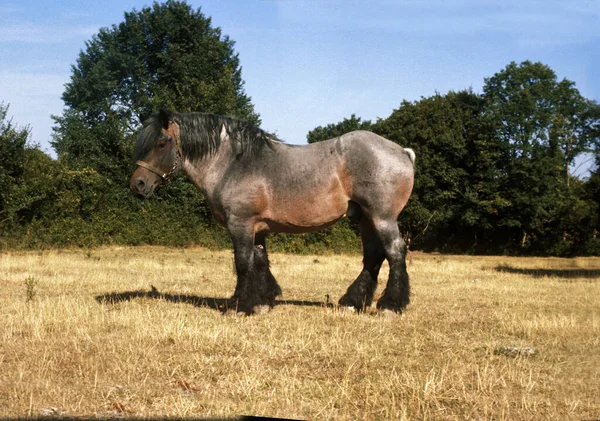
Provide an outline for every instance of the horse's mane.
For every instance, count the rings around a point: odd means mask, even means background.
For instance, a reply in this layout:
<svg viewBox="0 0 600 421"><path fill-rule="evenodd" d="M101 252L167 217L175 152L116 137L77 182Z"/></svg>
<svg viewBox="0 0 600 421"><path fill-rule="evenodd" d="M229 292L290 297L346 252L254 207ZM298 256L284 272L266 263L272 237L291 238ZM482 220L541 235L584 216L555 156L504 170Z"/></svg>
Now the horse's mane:
<svg viewBox="0 0 600 421"><path fill-rule="evenodd" d="M181 145L184 157L191 161L198 160L215 153L219 150L222 142L221 134L224 128L231 143L235 156L239 158L246 156L254 156L266 146L270 147L273 142L279 142L280 140L251 123L237 118L205 113L195 112L193 113L168 113L168 118L178 124L180 129ZM137 139L134 150L134 161L143 159L152 148L160 136L166 114L162 112L153 115L144 121L142 130Z"/></svg>

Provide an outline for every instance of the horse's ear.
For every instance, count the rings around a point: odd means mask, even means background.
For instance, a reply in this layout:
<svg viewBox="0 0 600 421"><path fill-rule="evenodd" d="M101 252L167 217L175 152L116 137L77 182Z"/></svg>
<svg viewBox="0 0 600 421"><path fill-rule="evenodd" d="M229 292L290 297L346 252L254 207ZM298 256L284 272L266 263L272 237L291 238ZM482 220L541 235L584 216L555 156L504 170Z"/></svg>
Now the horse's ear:
<svg viewBox="0 0 600 421"><path fill-rule="evenodd" d="M168 129L169 125L169 122L172 121L172 112L164 109L159 110L159 117L161 124L164 129Z"/></svg>
<svg viewBox="0 0 600 421"><path fill-rule="evenodd" d="M142 124L147 121L150 116L148 114L144 113L139 113L141 114L138 114L139 119Z"/></svg>

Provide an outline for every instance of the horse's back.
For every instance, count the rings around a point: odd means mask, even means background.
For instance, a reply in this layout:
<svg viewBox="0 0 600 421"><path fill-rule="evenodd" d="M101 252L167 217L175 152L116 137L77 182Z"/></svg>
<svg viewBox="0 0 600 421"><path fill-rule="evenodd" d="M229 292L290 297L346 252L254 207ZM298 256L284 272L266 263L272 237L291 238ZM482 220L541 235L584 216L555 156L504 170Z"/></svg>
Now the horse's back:
<svg viewBox="0 0 600 421"><path fill-rule="evenodd" d="M341 145L341 150L350 155L355 155L366 152L370 154L379 156L383 159L396 159L400 161L404 164L407 157L412 161L406 149L395 143L373 132L362 130L358 130L347 133L337 138L330 140L337 140Z"/></svg>

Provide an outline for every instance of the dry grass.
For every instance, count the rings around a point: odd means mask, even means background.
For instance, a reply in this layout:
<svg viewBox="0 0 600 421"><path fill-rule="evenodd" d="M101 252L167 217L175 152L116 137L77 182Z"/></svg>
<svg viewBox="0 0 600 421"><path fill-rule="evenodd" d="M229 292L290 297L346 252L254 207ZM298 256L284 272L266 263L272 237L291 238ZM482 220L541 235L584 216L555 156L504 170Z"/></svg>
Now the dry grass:
<svg viewBox="0 0 600 421"><path fill-rule="evenodd" d="M295 302L279 305L269 314L250 317L224 316L210 307L195 305L203 298L227 298L234 289L232 253L202 249L116 248L82 251L4 253L0 258L0 417L53 415L76 416L229 417L242 414L308 419L537 419L592 419L600 417L600 302L599 259L535 259L492 257L470 257L412 254L409 265L413 289L412 303L404 317L388 320L374 313L355 315L324 307L327 294L335 303L360 269L360 256L272 256L273 271L284 291L284 298ZM139 297L115 303L97 303L95 296L149 289L152 284L164 295ZM536 352L529 356L523 349L532 347Z"/></svg>

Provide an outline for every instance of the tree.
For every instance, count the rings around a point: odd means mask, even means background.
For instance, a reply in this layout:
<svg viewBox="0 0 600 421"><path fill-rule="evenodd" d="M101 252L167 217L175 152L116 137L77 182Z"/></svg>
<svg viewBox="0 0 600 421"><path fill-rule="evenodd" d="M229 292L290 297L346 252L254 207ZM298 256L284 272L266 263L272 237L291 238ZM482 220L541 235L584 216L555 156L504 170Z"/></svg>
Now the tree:
<svg viewBox="0 0 600 421"><path fill-rule="evenodd" d="M0 105L0 186L0 229L7 233L13 233L22 226L39 216L49 209L56 188L54 178L58 170L58 164L36 146L27 144L29 136L29 127L19 128L6 118L9 106Z"/></svg>
<svg viewBox="0 0 600 421"><path fill-rule="evenodd" d="M510 204L499 218L511 243L511 247L539 253L566 237L567 233L559 229L561 217L574 202L576 193L570 189L569 167L580 153L590 150L593 143L597 141L597 129L598 121L597 104L582 97L574 83L565 79L558 83L555 73L546 65L526 61L518 65L513 62L492 77L485 80L484 95L487 101L488 114L496 126L496 134L502 143L502 151L499 162L502 169L501 191Z"/></svg>
<svg viewBox="0 0 600 421"><path fill-rule="evenodd" d="M9 106L0 102L0 187L0 223L13 220L18 199L15 196L15 192L19 185L21 177L24 171L24 167L26 143L29 136L29 127L19 128L12 124L12 119L7 119Z"/></svg>
<svg viewBox="0 0 600 421"><path fill-rule="evenodd" d="M512 158L523 159L532 159L543 150L546 156L555 160L561 167L567 181L570 179L569 168L579 154L589 151L598 138L598 129L600 125L600 110L598 104L584 98L576 88L574 82L564 79L559 82L555 73L547 65L526 61L518 65L513 61L504 69L493 76L485 79L484 95L488 101L489 111L496 121L498 134L509 148Z"/></svg>
<svg viewBox="0 0 600 421"><path fill-rule="evenodd" d="M400 226L414 247L432 250L474 250L485 238L499 207L504 205L494 186L498 173L496 161L499 152L497 143L492 134L490 123L484 117L484 100L469 90L424 98L413 103L405 101L388 118L377 122L374 131L402 146L414 149L417 157L414 190L407 207L400 216Z"/></svg>
<svg viewBox="0 0 600 421"><path fill-rule="evenodd" d="M312 143L333 138L355 130L372 130L373 125L370 120L362 121L360 117L356 117L353 113L350 118L345 118L340 122L336 124L330 124L324 127L319 126L312 130L307 135L307 140L309 144Z"/></svg>
<svg viewBox="0 0 600 421"><path fill-rule="evenodd" d="M200 111L240 116L258 123L259 117L255 112L248 96L244 93L238 56L233 49L234 42L221 34L221 29L212 27L210 18L205 17L198 8L196 12L184 1L169 0L165 3L156 3L139 11L127 12L123 22L110 28L103 28L86 45L86 50L81 52L63 96L66 108L62 116L54 117L56 124L52 144L60 158L73 168L90 167L111 178L123 181L130 169L132 136L139 125L139 119L163 107L183 111Z"/></svg>

